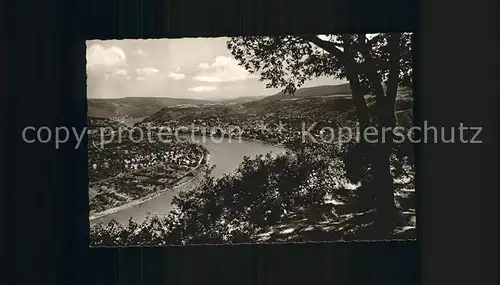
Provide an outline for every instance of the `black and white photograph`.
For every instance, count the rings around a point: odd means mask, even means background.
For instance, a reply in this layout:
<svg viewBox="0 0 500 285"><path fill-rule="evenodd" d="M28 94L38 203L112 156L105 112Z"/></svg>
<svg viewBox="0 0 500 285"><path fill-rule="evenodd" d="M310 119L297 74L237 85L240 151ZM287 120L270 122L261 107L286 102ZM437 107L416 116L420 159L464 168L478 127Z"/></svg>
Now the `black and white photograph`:
<svg viewBox="0 0 500 285"><path fill-rule="evenodd" d="M90 247L105 247L330 242L416 240L415 143L419 134L415 133L412 48L412 32L197 38L100 40L86 41L86 58L88 117L88 179Z"/></svg>

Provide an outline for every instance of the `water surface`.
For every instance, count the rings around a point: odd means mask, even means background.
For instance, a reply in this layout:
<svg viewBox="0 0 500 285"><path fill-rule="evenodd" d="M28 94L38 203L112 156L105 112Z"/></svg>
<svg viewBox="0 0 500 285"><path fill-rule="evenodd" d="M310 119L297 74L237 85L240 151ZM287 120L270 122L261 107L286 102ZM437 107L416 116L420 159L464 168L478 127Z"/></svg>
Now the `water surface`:
<svg viewBox="0 0 500 285"><path fill-rule="evenodd" d="M200 137L194 137L195 142L200 143L206 147L210 153L210 164L216 166L211 175L217 178L233 171L238 167L243 160L244 156L255 157L256 155L269 153L276 154L281 154L287 151L283 148L258 141L248 140L243 140L239 141L235 139L230 140L226 138L222 139L216 138L212 139L208 137L204 140ZM136 205L118 212L96 219L90 221L91 225L100 221L106 224L113 219L124 225L128 224L128 220L132 217L135 221L140 222L144 220L149 213L163 215L167 214L172 208L171 203L173 198L176 194L176 191L168 191L155 198L139 205Z"/></svg>

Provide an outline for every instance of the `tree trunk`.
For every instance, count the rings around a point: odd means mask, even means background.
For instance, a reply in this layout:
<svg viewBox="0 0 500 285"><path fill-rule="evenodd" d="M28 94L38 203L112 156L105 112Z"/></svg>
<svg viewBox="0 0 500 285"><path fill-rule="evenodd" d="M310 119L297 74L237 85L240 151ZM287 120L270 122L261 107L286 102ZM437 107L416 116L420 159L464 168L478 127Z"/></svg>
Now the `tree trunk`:
<svg viewBox="0 0 500 285"><path fill-rule="evenodd" d="M372 186L375 191L377 210L383 222L392 223L396 217L397 211L394 199L393 178L391 172L390 156L391 156L394 144L393 139L393 130L395 126L395 118L393 104L390 97L385 97L382 99L377 100L377 119L378 139L371 154L371 162L373 177Z"/></svg>
<svg viewBox="0 0 500 285"><path fill-rule="evenodd" d="M383 145L379 145L375 147L372 161L373 179L373 185L376 192L376 196L377 208L381 215L393 215L396 211L394 200L393 177L392 178L390 160L391 151L388 151L388 147Z"/></svg>
<svg viewBox="0 0 500 285"><path fill-rule="evenodd" d="M385 133L386 135L383 141L378 144L373 166L377 184L377 209L383 221L389 223L387 224L393 226L397 215L397 209L395 205L394 196L393 178L391 172L390 157L392 153L394 143L393 138L393 131L396 125L394 109L396 100L399 74L400 46L401 33L395 33L390 35L388 42L390 57L390 68L387 84L387 89L384 94L377 94L377 115L379 130L384 132L384 128L391 128Z"/></svg>
<svg viewBox="0 0 500 285"><path fill-rule="evenodd" d="M399 68L399 43L397 35L390 38L391 60L391 70L389 78L388 94L385 93L382 86L381 79L377 73L376 66L371 56L366 40L366 36L362 35L360 43L362 48L361 51L365 58L368 64L364 67L364 71L371 81L373 90L376 96L376 113L378 136L377 143L373 144L362 139L360 142L362 146L361 148L368 159L371 167L372 178L371 185L373 190L372 197L375 198L376 208L380 218L379 224L382 224L382 229L387 230L391 230L395 224L397 211L394 199L393 178L391 172L390 158L393 146L393 130L395 126L394 101L396 93ZM352 40L348 35L343 35L344 51L347 56L344 60L346 67L346 74L351 86L352 94L360 126L360 131L362 135L368 126L372 125L369 121L370 117L361 87L357 70L356 64L353 59L352 44ZM385 132L386 127L391 129Z"/></svg>

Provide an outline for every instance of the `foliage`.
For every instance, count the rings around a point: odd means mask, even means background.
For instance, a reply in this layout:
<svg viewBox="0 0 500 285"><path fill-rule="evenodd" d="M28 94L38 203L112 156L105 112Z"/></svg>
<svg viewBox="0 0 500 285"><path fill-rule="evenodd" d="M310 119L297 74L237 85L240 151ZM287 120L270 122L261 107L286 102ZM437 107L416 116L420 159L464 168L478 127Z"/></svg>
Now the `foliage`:
<svg viewBox="0 0 500 285"><path fill-rule="evenodd" d="M267 87L284 88L284 92L292 94L300 86L313 77L326 76L349 80L356 116L362 132L372 125L382 132L385 127L395 127L396 119L394 110L398 87L412 85L412 71L411 33L380 33L375 35L359 34L314 35L234 38L228 41L227 47L239 63L252 73L260 72L260 80L268 82ZM360 143L355 147L358 154L350 156L360 167L354 171L359 173L368 172L369 183L373 185L373 192L378 212L386 217L388 227L395 224L397 210L394 202L393 179L389 164L393 149L393 136L389 133L389 138L372 144L363 137ZM376 97L373 115L364 96L368 94Z"/></svg>
<svg viewBox="0 0 500 285"><path fill-rule="evenodd" d="M114 222L107 225L98 224L91 228L91 242L92 246L131 245L166 245L235 243L256 242L260 233L283 224L298 215L319 221L329 214L333 206L325 203L325 197L329 196L347 203L343 208L344 213L354 211L354 206L349 206L353 199L354 192L345 189L338 183L345 180L342 160L336 157L348 148L339 151L334 155L329 145L312 144L304 147L294 155L285 155L274 158L269 155L256 157L252 159L246 157L236 171L217 180L207 175L205 184L198 189L188 192L182 192L173 200L174 210L166 217L149 217L146 221L139 224L132 221L125 228ZM310 237L312 240L341 239L342 233ZM408 169L408 164L402 164L401 169ZM394 173L399 176L404 173Z"/></svg>
<svg viewBox="0 0 500 285"><path fill-rule="evenodd" d="M288 213L293 212L302 207L312 207L321 204L328 188L327 168L324 160L319 160L305 155L272 157L268 154L251 159L246 157L240 166L234 173L227 175L216 181L211 177L207 176L205 185L193 191L180 193L172 202L176 209L165 219L153 218L146 223L149 232L153 227L157 231L168 231L162 233L165 242L172 244L197 243L210 243L248 241L260 229L276 224ZM160 242L148 235L148 242L137 237L144 235L136 232L141 232L136 224L131 222L128 228L121 228L116 224L111 224L106 227L99 225L92 229L93 243L102 244L115 243L110 237L117 237L121 239L119 244L127 243L139 244ZM133 234L134 239L128 238Z"/></svg>
<svg viewBox="0 0 500 285"><path fill-rule="evenodd" d="M124 229L114 222L106 226L98 225L91 229L92 245L133 244L174 244L197 243L241 242L251 240L260 229L277 224L288 213L295 212L302 208L315 206L323 203L323 199L331 185L331 180L326 178L329 174L327 165L325 160L316 159L312 156L304 153L294 156L289 155L272 158L269 154L265 156L259 156L253 159L246 157L240 166L234 173L225 176L217 181L207 175L205 185L193 191L180 193L174 200L175 209L167 218L161 219L153 217L140 225L131 222L129 226ZM152 230L153 234L146 234Z"/></svg>
<svg viewBox="0 0 500 285"><path fill-rule="evenodd" d="M391 36L398 36L400 41L399 78L398 83L402 86L412 86L412 73L411 34L407 33L390 34L386 33L380 33L368 39L369 35L363 34L340 35L336 34L319 36L301 36L243 37L231 38L227 43L227 47L240 64L251 73L260 73L260 80L267 82L267 88L284 88L285 92L290 94L307 81L315 77L324 76L329 76L339 79L347 79L347 67L346 58L353 58L357 68L364 93L372 93L374 86L370 79L370 72L369 65L373 65L376 70L381 81L385 82L389 79L391 56L388 43ZM345 43L351 43L352 55L347 54Z"/></svg>
<svg viewBox="0 0 500 285"><path fill-rule="evenodd" d="M395 199L385 194L394 192L392 183L379 187L370 184L375 172L373 154L382 149L352 141L338 150L333 146L292 142L286 143L295 154L274 158L262 156L251 159L247 157L236 171L216 181L207 174L205 185L193 191L180 193L173 201L174 209L166 218L152 217L140 225L132 222L125 229L115 223L95 226L91 231L91 244L96 245L145 245L256 242L259 235L271 227L280 225L297 215L313 216L313 220L326 219L338 229L336 234L329 234L329 239L375 239L388 233L395 228L384 228L376 234L366 229L376 219L366 212L359 215L351 214L355 219L331 216L332 206L326 204L325 197L340 195L347 204L341 207L345 213L356 212L355 208L350 203L358 193L377 193L385 201L376 205L370 201L364 211L376 207L384 208L383 203L393 203ZM260 81L265 81L270 88L283 88L285 93L291 94L308 80L320 75L349 80L358 119L363 108L366 116L376 112L383 115L380 122L390 113L394 114L394 108L381 108L390 96L394 101L397 86L412 86L411 34L406 33L384 34L369 35L364 34L313 36L242 37L229 39L227 46L233 56L251 73L260 73ZM391 162L390 180L399 176L413 177L414 154L412 144L391 145L387 158ZM376 94L374 110L369 109L365 100L359 100L365 94ZM350 191L337 184L346 180L362 185L355 191ZM323 235L308 240L327 240Z"/></svg>

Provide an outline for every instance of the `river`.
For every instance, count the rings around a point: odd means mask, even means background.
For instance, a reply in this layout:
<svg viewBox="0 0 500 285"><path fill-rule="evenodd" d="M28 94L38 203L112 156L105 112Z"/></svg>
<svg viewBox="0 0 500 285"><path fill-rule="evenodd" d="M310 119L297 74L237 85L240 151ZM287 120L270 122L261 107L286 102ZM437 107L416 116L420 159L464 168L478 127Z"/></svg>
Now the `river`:
<svg viewBox="0 0 500 285"><path fill-rule="evenodd" d="M276 154L282 154L287 151L283 148L264 143L259 141L247 140L238 141L237 139L230 140L226 138L222 139L212 139L208 136L205 141L200 137L194 137L195 141L206 147L210 154L210 164L216 166L211 175L217 178L236 169L243 160L243 156L255 157L256 155L269 153ZM143 221L150 214L165 215L172 209L171 202L177 191L165 191L164 193L155 198L138 205L131 206L131 207L112 214L91 220L90 223L92 225L98 222L109 223L112 219L123 225L127 224L131 216L135 221L139 222Z"/></svg>

